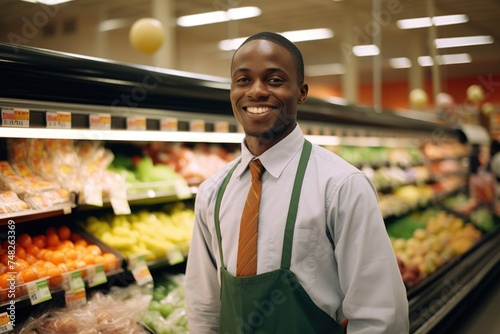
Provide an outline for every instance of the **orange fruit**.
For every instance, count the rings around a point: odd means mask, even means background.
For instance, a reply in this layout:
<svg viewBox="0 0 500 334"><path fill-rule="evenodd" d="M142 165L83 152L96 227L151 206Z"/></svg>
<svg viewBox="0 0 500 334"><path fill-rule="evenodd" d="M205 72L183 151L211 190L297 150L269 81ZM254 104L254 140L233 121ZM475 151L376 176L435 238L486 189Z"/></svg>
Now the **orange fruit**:
<svg viewBox="0 0 500 334"><path fill-rule="evenodd" d="M0 255L0 263L1 263L6 266L8 266L10 257L9 258L8 254L5 253Z"/></svg>
<svg viewBox="0 0 500 334"><path fill-rule="evenodd" d="M49 235L56 234L57 234L57 231L55 227L50 227L46 230L45 234L48 238Z"/></svg>
<svg viewBox="0 0 500 334"><path fill-rule="evenodd" d="M0 263L0 275L5 274L3 273L7 272L7 266L2 263Z"/></svg>
<svg viewBox="0 0 500 334"><path fill-rule="evenodd" d="M40 248L36 245L34 244L32 244L26 247L26 251L27 253L35 256L40 252Z"/></svg>
<svg viewBox="0 0 500 334"><path fill-rule="evenodd" d="M87 267L87 263L83 260L82 259L78 259L74 261L75 266L76 268L74 269L82 269Z"/></svg>
<svg viewBox="0 0 500 334"><path fill-rule="evenodd" d="M29 267L29 265L26 261L22 259L19 259L15 261L15 266L13 271L17 273Z"/></svg>
<svg viewBox="0 0 500 334"><path fill-rule="evenodd" d="M59 246L60 249L71 249L75 247L73 242L70 240L65 240L61 241L61 242Z"/></svg>
<svg viewBox="0 0 500 334"><path fill-rule="evenodd" d="M42 259L46 261L50 261L50 259L51 259L54 252L54 251L47 249L46 248L44 253L43 251L43 254Z"/></svg>
<svg viewBox="0 0 500 334"><path fill-rule="evenodd" d="M94 244L91 244L87 246L86 249L87 252L92 254L95 255L102 255L102 251L100 247Z"/></svg>
<svg viewBox="0 0 500 334"><path fill-rule="evenodd" d="M72 232L70 239L72 241L75 243L79 240L82 239L82 236L79 234L75 232Z"/></svg>
<svg viewBox="0 0 500 334"><path fill-rule="evenodd" d="M87 254L81 259L88 265L92 265L96 263L95 260L95 255L91 254Z"/></svg>
<svg viewBox="0 0 500 334"><path fill-rule="evenodd" d="M16 277L12 274L10 273L6 273L1 275L0 276L0 287L1 289L5 289L9 288L12 281L12 277Z"/></svg>
<svg viewBox="0 0 500 334"><path fill-rule="evenodd" d="M69 240L71 236L71 231L68 226L64 225L63 225L58 228L57 233L59 237L59 239L63 241L65 240Z"/></svg>
<svg viewBox="0 0 500 334"><path fill-rule="evenodd" d="M33 255L28 253L26 256L25 260L29 265L33 265L37 260L37 258Z"/></svg>
<svg viewBox="0 0 500 334"><path fill-rule="evenodd" d="M38 272L33 268L27 268L19 272L17 277L20 282L24 282L25 283L33 281L39 278Z"/></svg>
<svg viewBox="0 0 500 334"><path fill-rule="evenodd" d="M57 234L56 233L52 233L47 235L47 246L52 247L56 247L59 245L60 241L60 240Z"/></svg>
<svg viewBox="0 0 500 334"><path fill-rule="evenodd" d="M76 260L78 258L78 254L76 250L72 249L67 249L65 252L66 259L69 260Z"/></svg>
<svg viewBox="0 0 500 334"><path fill-rule="evenodd" d="M26 233L23 233L17 237L17 243L23 247L26 247L32 244L32 239L30 235Z"/></svg>
<svg viewBox="0 0 500 334"><path fill-rule="evenodd" d="M57 264L64 263L66 260L65 254L63 252L59 251L54 251L50 259L51 262L57 265Z"/></svg>
<svg viewBox="0 0 500 334"><path fill-rule="evenodd" d="M15 250L16 256L16 258L25 259L27 254L25 248L19 245L17 245Z"/></svg>
<svg viewBox="0 0 500 334"><path fill-rule="evenodd" d="M67 269L67 271L72 271L76 269L77 269L75 262L72 260L70 260L66 262L65 265Z"/></svg>
<svg viewBox="0 0 500 334"><path fill-rule="evenodd" d="M112 253L105 253L101 256L104 258L105 264L105 270L106 272L117 268L119 263L118 258Z"/></svg>
<svg viewBox="0 0 500 334"><path fill-rule="evenodd" d="M86 247L88 244L88 243L85 239L81 238L83 239L80 239L74 242L75 247L78 246L82 246Z"/></svg>
<svg viewBox="0 0 500 334"><path fill-rule="evenodd" d="M63 272L61 268L54 266L56 267L48 268L46 274L50 277L49 280L49 285L54 286L55 286L59 285L62 281L63 279L62 274Z"/></svg>
<svg viewBox="0 0 500 334"><path fill-rule="evenodd" d="M46 236L44 235L38 235L32 238L32 243L41 249L46 247Z"/></svg>

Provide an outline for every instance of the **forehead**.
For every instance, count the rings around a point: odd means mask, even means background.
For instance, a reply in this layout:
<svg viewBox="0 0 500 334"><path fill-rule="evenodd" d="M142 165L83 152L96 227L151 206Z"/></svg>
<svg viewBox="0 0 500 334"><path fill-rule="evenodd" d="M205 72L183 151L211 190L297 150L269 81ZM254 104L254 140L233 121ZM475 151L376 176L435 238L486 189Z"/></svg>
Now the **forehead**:
<svg viewBox="0 0 500 334"><path fill-rule="evenodd" d="M232 64L232 68L235 69L243 65L246 67L248 63L258 64L262 61L272 61L284 65L293 66L292 56L287 49L277 44L267 40L262 39L258 40L255 40L248 42L239 48L234 55Z"/></svg>

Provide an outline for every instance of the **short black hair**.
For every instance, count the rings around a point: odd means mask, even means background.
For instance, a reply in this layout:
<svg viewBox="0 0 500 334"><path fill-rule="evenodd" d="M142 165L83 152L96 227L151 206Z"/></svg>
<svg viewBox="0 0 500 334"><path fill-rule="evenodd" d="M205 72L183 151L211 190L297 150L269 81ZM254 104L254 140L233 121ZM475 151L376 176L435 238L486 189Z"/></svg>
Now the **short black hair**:
<svg viewBox="0 0 500 334"><path fill-rule="evenodd" d="M265 32L257 33L247 38L238 48L233 55L233 59L236 53L242 46L251 41L256 40L266 40L276 44L288 50L294 61L297 72L298 83L301 84L304 82L304 63L301 51L299 49L295 44L283 36L277 33L271 32Z"/></svg>

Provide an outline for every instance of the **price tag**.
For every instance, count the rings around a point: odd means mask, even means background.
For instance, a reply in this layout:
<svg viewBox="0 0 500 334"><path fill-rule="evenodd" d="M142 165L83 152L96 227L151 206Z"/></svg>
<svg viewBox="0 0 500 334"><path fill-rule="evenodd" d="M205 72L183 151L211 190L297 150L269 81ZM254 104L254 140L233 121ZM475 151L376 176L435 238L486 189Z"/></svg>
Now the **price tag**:
<svg viewBox="0 0 500 334"><path fill-rule="evenodd" d="M98 285L103 284L107 282L107 277L106 277L104 264L100 264L95 266L90 267L87 269L88 285L90 287L94 287Z"/></svg>
<svg viewBox="0 0 500 334"><path fill-rule="evenodd" d="M179 247L173 247L168 250L167 257L168 262L170 265L174 265L180 263L182 263L185 259Z"/></svg>
<svg viewBox="0 0 500 334"><path fill-rule="evenodd" d="M153 281L152 276L146 263L145 256L144 254L134 254L129 257L129 268L138 285L141 286Z"/></svg>
<svg viewBox="0 0 500 334"><path fill-rule="evenodd" d="M103 206L102 189L100 186L90 184L86 184L88 185L85 185L83 190L84 198L84 203L95 206L102 207Z"/></svg>
<svg viewBox="0 0 500 334"><path fill-rule="evenodd" d="M175 118L162 118L160 122L160 130L163 131L177 131L178 129L178 120Z"/></svg>
<svg viewBox="0 0 500 334"><path fill-rule="evenodd" d="M190 121L190 131L195 132L204 132L205 130L205 121L203 120L194 120Z"/></svg>
<svg viewBox="0 0 500 334"><path fill-rule="evenodd" d="M56 112L47 112L46 115L46 120L47 128L66 129L71 129L71 122L72 116L70 112L66 112L58 111Z"/></svg>
<svg viewBox="0 0 500 334"><path fill-rule="evenodd" d="M175 180L174 183L174 185L177 197L180 199L185 199L190 198L192 197L192 193L190 188L187 183L183 180Z"/></svg>
<svg viewBox="0 0 500 334"><path fill-rule="evenodd" d="M34 282L29 282L27 286L28 292L29 297L32 305L35 305L40 303L51 299L52 297L49 289L47 280L45 279L41 279L43 280L32 281Z"/></svg>
<svg viewBox="0 0 500 334"><path fill-rule="evenodd" d="M105 114L102 113L98 114L93 114L89 115L89 128L93 130L110 130L111 128L111 115L109 114Z"/></svg>
<svg viewBox="0 0 500 334"><path fill-rule="evenodd" d="M219 122L215 122L214 127L215 132L224 133L230 132L229 131L229 123L225 121L217 121Z"/></svg>
<svg viewBox="0 0 500 334"><path fill-rule="evenodd" d="M29 127L30 117L30 111L27 109L2 109L2 126L17 127Z"/></svg>
<svg viewBox="0 0 500 334"><path fill-rule="evenodd" d="M72 291L66 291L65 294L65 301L67 306L72 307L76 307L85 305L87 301L85 288L83 288L78 290Z"/></svg>
<svg viewBox="0 0 500 334"><path fill-rule="evenodd" d="M0 314L0 333L6 333L13 330L13 327L7 312L5 312Z"/></svg>
<svg viewBox="0 0 500 334"><path fill-rule="evenodd" d="M127 191L126 184L120 183L111 189L110 194L110 201L115 215L127 215L131 213L131 210L127 198Z"/></svg>
<svg viewBox="0 0 500 334"><path fill-rule="evenodd" d="M137 130L142 131L146 130L146 118L142 116L135 116L131 117L127 117L127 130Z"/></svg>
<svg viewBox="0 0 500 334"><path fill-rule="evenodd" d="M74 271L67 273L63 274L63 289L66 291L76 291L80 290L84 287L84 283L82 277L82 272L80 271Z"/></svg>
<svg viewBox="0 0 500 334"><path fill-rule="evenodd" d="M332 136L332 132L330 128L323 128L323 135L328 136Z"/></svg>

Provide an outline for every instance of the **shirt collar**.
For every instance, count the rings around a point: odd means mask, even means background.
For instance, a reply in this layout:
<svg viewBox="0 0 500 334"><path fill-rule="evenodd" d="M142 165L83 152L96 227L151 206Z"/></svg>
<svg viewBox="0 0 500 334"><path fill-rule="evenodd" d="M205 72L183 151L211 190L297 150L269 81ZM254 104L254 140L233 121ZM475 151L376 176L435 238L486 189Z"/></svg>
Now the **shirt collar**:
<svg viewBox="0 0 500 334"><path fill-rule="evenodd" d="M256 157L249 151L244 142L241 145L241 162L234 171L234 177L241 177L241 176L247 168L249 162L255 158L259 159L269 174L275 178L278 178L291 160L303 146L304 136L298 124L293 131L279 142L266 151L261 156Z"/></svg>

